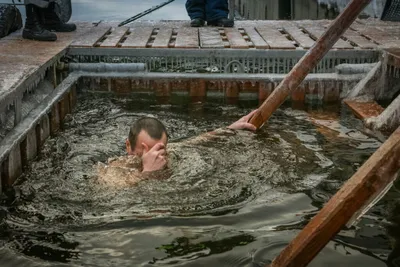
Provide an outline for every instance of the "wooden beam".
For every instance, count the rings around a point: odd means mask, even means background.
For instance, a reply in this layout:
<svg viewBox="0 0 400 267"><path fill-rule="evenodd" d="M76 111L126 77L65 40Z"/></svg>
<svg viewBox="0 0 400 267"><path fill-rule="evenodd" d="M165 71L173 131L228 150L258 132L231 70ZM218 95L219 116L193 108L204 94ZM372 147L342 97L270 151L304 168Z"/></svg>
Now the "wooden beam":
<svg viewBox="0 0 400 267"><path fill-rule="evenodd" d="M378 117L384 110L385 109L381 106L375 101L364 102L360 102L348 100L344 100L344 102L352 111L359 119L364 120L373 117Z"/></svg>
<svg viewBox="0 0 400 267"><path fill-rule="evenodd" d="M339 232L344 225L352 218L353 214L365 206L371 200L371 196L376 196L390 184L395 179L400 168L400 126L381 147L376 151L340 189L323 208L305 227L297 236L281 253L272 263L270 267L299 267L306 266L331 239L335 235Z"/></svg>

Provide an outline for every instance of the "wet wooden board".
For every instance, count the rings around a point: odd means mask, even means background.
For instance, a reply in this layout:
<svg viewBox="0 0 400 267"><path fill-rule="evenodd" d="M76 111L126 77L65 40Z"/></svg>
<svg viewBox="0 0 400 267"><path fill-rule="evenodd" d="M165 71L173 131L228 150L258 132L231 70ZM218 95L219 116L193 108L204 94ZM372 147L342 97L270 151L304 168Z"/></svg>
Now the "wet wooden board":
<svg viewBox="0 0 400 267"><path fill-rule="evenodd" d="M254 44L255 48L262 49L269 49L270 47L255 29L254 27L245 27L244 29L246 33L250 39L250 41Z"/></svg>
<svg viewBox="0 0 400 267"><path fill-rule="evenodd" d="M209 27L205 28L199 28L200 46L202 48L224 48L224 44L221 36L219 32L218 28L214 28Z"/></svg>
<svg viewBox="0 0 400 267"><path fill-rule="evenodd" d="M8 36L0 39L0 98L13 91L18 87L18 85L27 79L33 74L42 66L50 61L53 57L62 55L67 47L71 45L75 38L79 38L86 35L90 32L93 26L91 23L77 23L77 31L66 33L57 33L58 39L56 42L41 42L23 39L20 32L12 36Z"/></svg>
<svg viewBox="0 0 400 267"><path fill-rule="evenodd" d="M130 34L128 36L127 34L127 39L123 42L121 46L127 48L145 48L147 45L151 36L153 31L153 27L139 27L135 28L130 28L130 31L129 29Z"/></svg>
<svg viewBox="0 0 400 267"><path fill-rule="evenodd" d="M176 40L175 43L175 48L199 48L199 33L198 28L186 27L184 28L180 28L177 32Z"/></svg>
<svg viewBox="0 0 400 267"><path fill-rule="evenodd" d="M356 31L359 35L368 37L369 38L375 42L379 44L381 44L386 40L391 38L389 35L381 30L377 29L376 27L372 27L360 24L353 24L350 28Z"/></svg>
<svg viewBox="0 0 400 267"><path fill-rule="evenodd" d="M345 104L349 106L349 107L358 118L363 120L368 118L375 117L379 116L384 110L384 108L374 101L368 102L359 102L355 101L345 100Z"/></svg>
<svg viewBox="0 0 400 267"><path fill-rule="evenodd" d="M127 27L119 27L117 28L112 28L110 34L106 36L107 38L103 41L100 43L100 47L116 47L121 40L125 35L129 28Z"/></svg>
<svg viewBox="0 0 400 267"><path fill-rule="evenodd" d="M357 46L363 49L372 49L378 47L376 46L378 45L364 37L357 32L351 29L350 29L346 31L343 36L351 42L355 43Z"/></svg>
<svg viewBox="0 0 400 267"><path fill-rule="evenodd" d="M154 30L154 28L152 27L137 27L135 28L130 28L129 31L130 34L125 37L127 37L125 41L121 44L121 47L132 48L143 48L147 47Z"/></svg>
<svg viewBox="0 0 400 267"><path fill-rule="evenodd" d="M225 28L224 31L226 35L229 42L231 48L242 49L248 49L249 47L249 46L244 38L237 28Z"/></svg>
<svg viewBox="0 0 400 267"><path fill-rule="evenodd" d="M296 26L286 25L288 26L284 26L284 30L298 43L300 47L307 49L311 48L315 43L315 41L306 34L300 29Z"/></svg>
<svg viewBox="0 0 400 267"><path fill-rule="evenodd" d="M158 32L155 37L155 39L152 45L152 48L168 48L172 35L172 28L168 28L162 27L164 28L159 28Z"/></svg>
<svg viewBox="0 0 400 267"><path fill-rule="evenodd" d="M256 29L257 31L266 42L272 50L273 49L295 49L295 47L293 43L288 39L278 30L270 26L257 26Z"/></svg>
<svg viewBox="0 0 400 267"><path fill-rule="evenodd" d="M79 38L72 43L71 46L78 47L93 47L104 35L110 31L111 27L109 26L102 26L98 25L100 26L94 27L88 32L84 35Z"/></svg>
<svg viewBox="0 0 400 267"><path fill-rule="evenodd" d="M305 26L304 28L311 36L317 40L318 39L323 35L326 30L322 25L314 25L312 26ZM341 39L340 39L334 44L333 48L338 49L353 49L353 46L349 43Z"/></svg>

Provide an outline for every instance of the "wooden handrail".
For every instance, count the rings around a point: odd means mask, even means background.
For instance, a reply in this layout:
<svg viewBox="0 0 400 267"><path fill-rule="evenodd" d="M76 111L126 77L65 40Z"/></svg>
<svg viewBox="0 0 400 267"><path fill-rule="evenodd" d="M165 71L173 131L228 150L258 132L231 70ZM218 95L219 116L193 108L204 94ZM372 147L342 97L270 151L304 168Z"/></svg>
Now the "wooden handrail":
<svg viewBox="0 0 400 267"><path fill-rule="evenodd" d="M328 29L314 45L294 67L286 77L258 109L258 110L250 120L249 122L259 128L268 120L274 111L284 102L288 95L296 89L310 72L310 71L316 67L319 62L324 56L333 46L350 26L361 12L372 0L352 0L345 9L333 22Z"/></svg>
<svg viewBox="0 0 400 267"><path fill-rule="evenodd" d="M389 138L357 171L328 202L320 211L304 228L280 254L272 263L269 267L299 267L306 266L318 253L342 228L354 215L359 210L365 206L371 198L377 195L385 189L396 178L400 168L400 126Z"/></svg>

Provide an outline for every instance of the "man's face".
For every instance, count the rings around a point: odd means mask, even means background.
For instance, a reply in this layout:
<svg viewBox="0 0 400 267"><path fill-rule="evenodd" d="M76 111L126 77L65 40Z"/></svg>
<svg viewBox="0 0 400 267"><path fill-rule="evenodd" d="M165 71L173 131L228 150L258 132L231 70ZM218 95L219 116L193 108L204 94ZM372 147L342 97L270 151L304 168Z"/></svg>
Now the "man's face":
<svg viewBox="0 0 400 267"><path fill-rule="evenodd" d="M145 152L149 151L152 147L158 143L163 143L165 148L167 144L167 136L164 132L161 138L162 139L154 139L151 137L149 135L146 131L142 130L137 137L136 144L130 144L129 140L126 141L127 151L128 155L133 155L142 156Z"/></svg>

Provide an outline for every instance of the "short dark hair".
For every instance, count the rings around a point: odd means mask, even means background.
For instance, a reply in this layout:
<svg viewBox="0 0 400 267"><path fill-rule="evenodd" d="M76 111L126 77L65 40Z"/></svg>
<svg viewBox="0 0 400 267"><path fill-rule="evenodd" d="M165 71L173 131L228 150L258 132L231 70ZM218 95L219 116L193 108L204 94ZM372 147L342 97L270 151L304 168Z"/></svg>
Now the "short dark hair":
<svg viewBox="0 0 400 267"><path fill-rule="evenodd" d="M132 147L134 148L136 144L137 138L140 132L143 130L147 132L151 138L156 139L161 139L164 132L168 137L167 131L165 127L162 123L162 122L155 118L149 117L143 117L134 122L131 126L129 132L128 139Z"/></svg>

